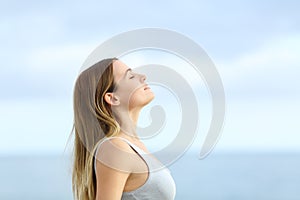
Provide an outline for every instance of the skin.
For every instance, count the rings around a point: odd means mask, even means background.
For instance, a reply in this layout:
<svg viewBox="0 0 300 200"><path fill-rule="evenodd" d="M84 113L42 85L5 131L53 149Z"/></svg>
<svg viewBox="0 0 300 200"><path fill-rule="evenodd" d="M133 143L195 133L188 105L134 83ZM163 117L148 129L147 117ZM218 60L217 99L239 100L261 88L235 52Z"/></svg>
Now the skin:
<svg viewBox="0 0 300 200"><path fill-rule="evenodd" d="M114 114L121 127L121 131L118 135L118 137L122 137L127 139L148 153L149 153L144 144L140 140L136 132L136 127L139 115L142 108L154 99L154 94L146 83L146 76L142 74L137 73L133 70L120 60L116 60L113 64L113 69L114 77L117 87L115 91L106 93L104 97L106 102L111 105ZM97 161L97 191L96 200L120 200L123 192L131 191L136 189L144 184L149 176L149 172L141 173L133 173L137 170L137 166L147 172L147 165L135 152L127 143L122 140L114 138L110 140L114 145L123 151L131 153L133 156L134 162L129 162L127 171L120 171L109 167L98 160ZM123 159L124 156L116 159Z"/></svg>

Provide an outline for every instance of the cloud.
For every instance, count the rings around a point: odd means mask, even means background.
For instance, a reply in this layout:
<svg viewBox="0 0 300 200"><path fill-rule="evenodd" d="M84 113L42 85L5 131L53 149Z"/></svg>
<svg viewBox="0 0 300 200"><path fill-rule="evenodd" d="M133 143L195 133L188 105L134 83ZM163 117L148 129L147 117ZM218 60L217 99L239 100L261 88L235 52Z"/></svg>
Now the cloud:
<svg viewBox="0 0 300 200"><path fill-rule="evenodd" d="M287 95L298 95L300 91L299 90L300 82L297 76L300 74L300 58L299 54L300 50L300 35L289 36L280 38L274 38L267 41L254 51L242 54L229 62L216 61L225 85L228 91L237 94L245 95L246 93L259 96Z"/></svg>
<svg viewBox="0 0 300 200"><path fill-rule="evenodd" d="M74 44L49 45L39 48L33 48L23 53L20 57L11 55L11 60L3 65L7 67L1 68L1 89L2 93L0 95L1 99L30 98L57 98L55 97L69 98L72 92L74 82L77 77L81 65L88 54L94 49L94 45L90 43L81 44L79 43L72 43Z"/></svg>
<svg viewBox="0 0 300 200"><path fill-rule="evenodd" d="M68 44L64 45L48 46L41 48L35 49L28 54L26 58L26 62L28 67L30 71L35 72L52 72L50 71L56 72L65 69L69 71L75 68L73 67L81 67L81 65L84 61L90 52L95 48L95 44L91 44L85 43L87 44Z"/></svg>

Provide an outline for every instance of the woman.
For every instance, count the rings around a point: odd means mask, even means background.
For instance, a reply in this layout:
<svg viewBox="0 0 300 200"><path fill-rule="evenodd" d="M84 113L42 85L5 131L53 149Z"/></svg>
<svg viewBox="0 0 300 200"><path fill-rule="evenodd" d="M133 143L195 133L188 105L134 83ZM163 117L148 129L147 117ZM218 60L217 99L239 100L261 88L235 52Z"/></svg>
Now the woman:
<svg viewBox="0 0 300 200"><path fill-rule="evenodd" d="M150 199L165 200L174 199L176 191L176 186L169 170L166 168L154 172L155 169L162 165L155 157L151 155L145 146L140 140L136 132L136 127L140 111L146 105L153 100L155 96L149 87L145 82L147 76L136 73L117 58L110 58L101 61L83 71L76 80L74 91L74 124L75 132L73 169L72 176L73 190L75 199L82 200L120 200L141 199L145 200Z"/></svg>

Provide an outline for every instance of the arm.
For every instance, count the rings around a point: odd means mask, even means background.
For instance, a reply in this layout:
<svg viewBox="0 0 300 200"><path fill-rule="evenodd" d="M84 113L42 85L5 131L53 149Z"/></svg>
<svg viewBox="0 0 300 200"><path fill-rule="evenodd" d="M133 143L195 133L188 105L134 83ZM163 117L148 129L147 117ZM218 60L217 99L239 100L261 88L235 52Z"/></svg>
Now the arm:
<svg viewBox="0 0 300 200"><path fill-rule="evenodd" d="M134 164L132 159L130 159L134 153L130 146L125 142L119 139L110 139L109 141L105 141L100 147L97 154L97 165L96 169L97 179L97 191L96 200L120 200L127 180L129 176L132 171Z"/></svg>
<svg viewBox="0 0 300 200"><path fill-rule="evenodd" d="M96 200L120 200L122 195L123 190L128 177L129 177L130 173L125 172L121 172L111 168L101 163L97 163L97 193Z"/></svg>

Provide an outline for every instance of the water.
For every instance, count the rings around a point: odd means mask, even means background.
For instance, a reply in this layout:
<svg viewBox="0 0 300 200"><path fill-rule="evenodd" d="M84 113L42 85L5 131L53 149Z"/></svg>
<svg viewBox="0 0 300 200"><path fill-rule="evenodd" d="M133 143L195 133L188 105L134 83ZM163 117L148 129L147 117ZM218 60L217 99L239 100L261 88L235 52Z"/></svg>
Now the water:
<svg viewBox="0 0 300 200"><path fill-rule="evenodd" d="M68 159L58 156L15 156L13 157L1 157L0 160L0 198L2 200L30 200L28 199L49 200L72 199L70 166L68 164Z"/></svg>
<svg viewBox="0 0 300 200"><path fill-rule="evenodd" d="M197 154L190 153L184 155L182 158L169 167L176 182L176 200L188 199L193 200L203 199L208 200L254 200L300 200L300 154L292 153L273 154L269 153L247 154L212 154L203 160L197 160ZM70 161L68 157L54 156L15 156L5 157L1 156L0 161L0 200L26 200L39 199L48 200L52 199L59 200L72 199Z"/></svg>
<svg viewBox="0 0 300 200"><path fill-rule="evenodd" d="M198 161L196 155L186 157L169 168L174 171L173 175L178 189L176 200L187 199L228 200L254 200L300 200L300 154L251 154L244 154L214 155Z"/></svg>

